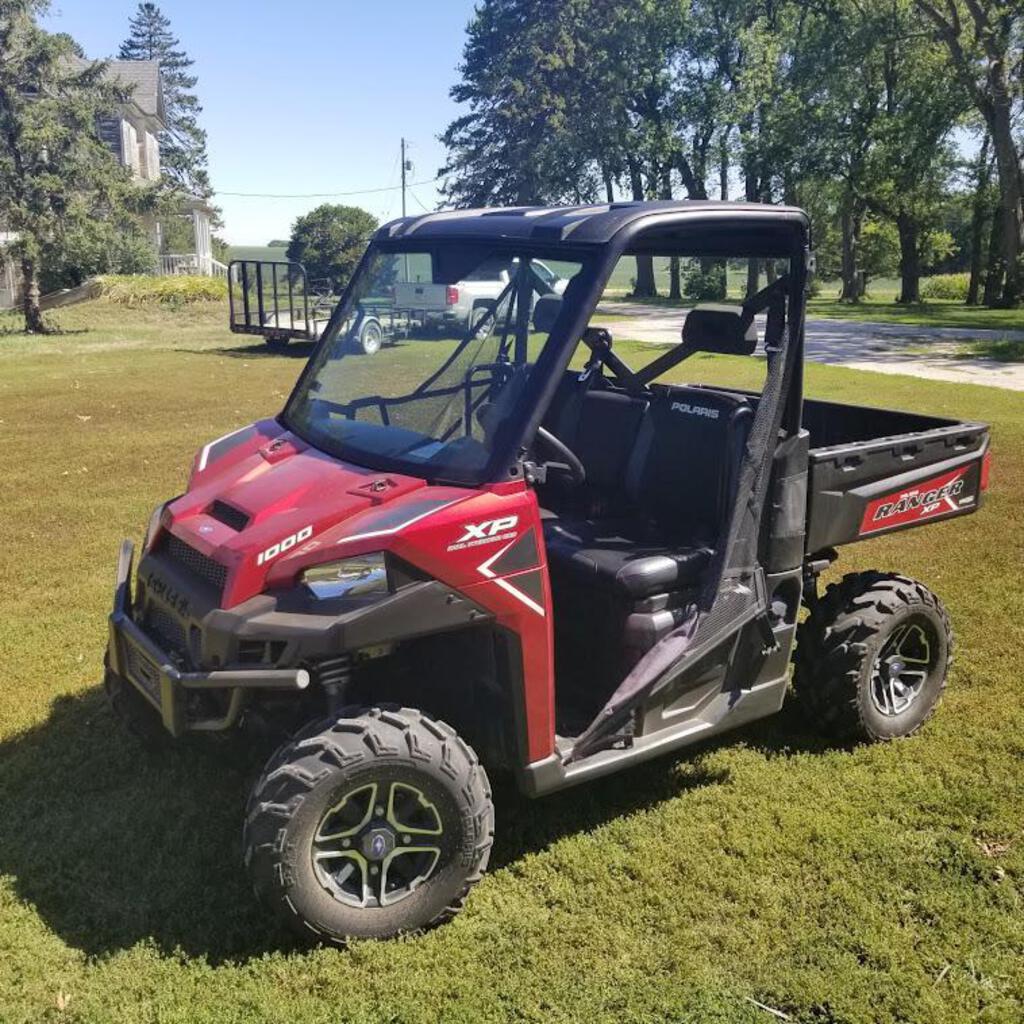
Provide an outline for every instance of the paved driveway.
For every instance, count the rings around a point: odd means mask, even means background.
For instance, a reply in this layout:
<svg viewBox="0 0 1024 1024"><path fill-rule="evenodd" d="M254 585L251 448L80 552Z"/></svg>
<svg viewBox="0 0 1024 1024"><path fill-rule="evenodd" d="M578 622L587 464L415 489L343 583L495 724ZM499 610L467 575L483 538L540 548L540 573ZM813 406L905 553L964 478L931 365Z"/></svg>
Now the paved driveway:
<svg viewBox="0 0 1024 1024"><path fill-rule="evenodd" d="M972 330L809 318L807 322L806 356L809 360L877 372L902 374L958 382L967 382L1024 391L1024 363L1004 363L989 359L959 356L955 353L964 342L997 338L1024 339L1024 331ZM604 303L597 311L610 318L601 322L614 336L665 344L678 343L685 310L678 308L666 309L635 303Z"/></svg>

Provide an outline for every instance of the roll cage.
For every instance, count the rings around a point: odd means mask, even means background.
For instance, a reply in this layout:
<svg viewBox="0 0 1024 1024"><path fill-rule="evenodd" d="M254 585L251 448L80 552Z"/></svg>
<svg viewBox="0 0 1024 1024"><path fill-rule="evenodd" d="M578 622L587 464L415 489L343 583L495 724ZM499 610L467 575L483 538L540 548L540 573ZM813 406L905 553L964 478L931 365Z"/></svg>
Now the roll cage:
<svg viewBox="0 0 1024 1024"><path fill-rule="evenodd" d="M512 367L526 365L530 307L523 297L537 284L541 293L551 288L541 276L523 273L529 259L578 261L582 267L569 283L549 337L518 398L501 440L475 480L433 481L481 484L523 477L527 452L580 340L588 343L597 358L600 341L586 329L618 260L624 256L652 255L709 258L772 258L789 260L789 274L745 303L752 315L774 304L775 316L800 327L780 340L780 357L791 366L780 427L788 434L799 429L802 396L803 308L810 254L810 224L805 214L797 208L698 201L680 203L667 201L556 209L526 208L437 213L390 222L377 231L333 313L312 356L297 381L280 418L287 426L288 411L306 384L322 348L337 329L355 283L369 263L381 253L433 253L467 247L521 263L505 290L519 289L514 329L503 337L502 347ZM599 357L628 381L633 372L610 350ZM684 347L673 349L675 361L687 358ZM653 364L645 370L645 382L652 379ZM660 373L675 364L666 358ZM512 337L511 351L506 351L505 340Z"/></svg>

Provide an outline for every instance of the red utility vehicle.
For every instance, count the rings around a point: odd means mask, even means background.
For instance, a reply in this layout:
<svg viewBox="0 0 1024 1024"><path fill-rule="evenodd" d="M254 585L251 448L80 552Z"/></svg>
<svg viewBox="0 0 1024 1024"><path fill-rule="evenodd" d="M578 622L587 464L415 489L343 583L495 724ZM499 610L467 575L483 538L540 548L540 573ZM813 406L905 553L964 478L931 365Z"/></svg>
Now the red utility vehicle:
<svg viewBox="0 0 1024 1024"><path fill-rule="evenodd" d="M197 454L186 493L155 509L135 574L131 542L121 547L105 680L114 707L140 732L186 733L250 726L285 738L253 788L244 823L245 859L259 895L303 932L330 941L393 934L439 921L455 913L486 867L495 822L486 770L509 770L531 797L589 780L776 712L784 701L801 605L811 612L800 628L795 685L802 703L828 731L871 740L908 735L930 715L945 684L952 639L943 605L922 583L882 571L849 575L818 596L818 577L845 543L975 511L986 486L989 432L983 424L804 400L802 382L804 303L810 248L809 221L795 208L688 202L440 213L395 221L379 230L282 412L211 442ZM681 339L675 348L632 346L634 370L591 318L616 262L623 256L771 262L775 280L745 303L680 310ZM361 326L412 264L419 280L448 285L497 260L507 261L509 280L485 316L446 339L402 340L369 358L361 354ZM721 366L764 381L760 391L696 382ZM663 374L695 355L691 385L658 383Z"/></svg>

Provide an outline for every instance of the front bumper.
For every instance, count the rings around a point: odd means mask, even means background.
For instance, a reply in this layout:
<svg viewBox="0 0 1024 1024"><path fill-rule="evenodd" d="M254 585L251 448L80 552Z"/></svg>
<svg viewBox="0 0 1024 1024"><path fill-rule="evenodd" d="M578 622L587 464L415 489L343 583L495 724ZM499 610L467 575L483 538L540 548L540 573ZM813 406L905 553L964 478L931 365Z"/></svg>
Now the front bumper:
<svg viewBox="0 0 1024 1024"><path fill-rule="evenodd" d="M113 606L109 619L108 663L111 670L132 684L160 715L165 726L172 735L178 736L187 731L212 731L228 728L237 722L249 690L303 691L310 684L310 673L304 668L274 668L228 669L205 672L183 671L176 667L172 656L161 648L132 618L131 577L134 549L130 540L122 543L118 562ZM186 700L189 690L226 690L230 695L223 715L215 718L193 718L186 715Z"/></svg>

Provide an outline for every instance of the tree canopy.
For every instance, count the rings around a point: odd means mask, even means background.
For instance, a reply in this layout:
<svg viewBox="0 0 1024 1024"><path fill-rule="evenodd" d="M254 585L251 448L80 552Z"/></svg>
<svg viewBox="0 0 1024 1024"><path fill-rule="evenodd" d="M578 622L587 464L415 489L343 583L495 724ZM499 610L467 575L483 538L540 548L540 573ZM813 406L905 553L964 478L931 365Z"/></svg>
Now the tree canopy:
<svg viewBox="0 0 1024 1024"><path fill-rule="evenodd" d="M286 251L287 260L304 263L310 281L327 280L335 292L340 291L350 279L370 237L378 225L376 218L359 207L331 204L323 204L297 219L293 225L291 238Z"/></svg>
<svg viewBox="0 0 1024 1024"><path fill-rule="evenodd" d="M481 0L471 21L453 96L465 109L441 137L447 148L445 199L456 205L587 202L616 198L717 197L804 204L814 212L820 240L832 247L821 255L842 275L844 299L860 298L872 246L882 225L896 233L903 302L918 302L923 267L949 257L949 210L966 171L956 142L967 133L984 145L999 182L998 216L987 201L977 203L980 226L967 234L972 247L985 252L1002 302L1015 304L1022 294L1017 265L1024 247L1020 126L1024 59L1024 6L1004 0L688 0L635 0ZM653 273L638 260L637 293L653 292Z"/></svg>

